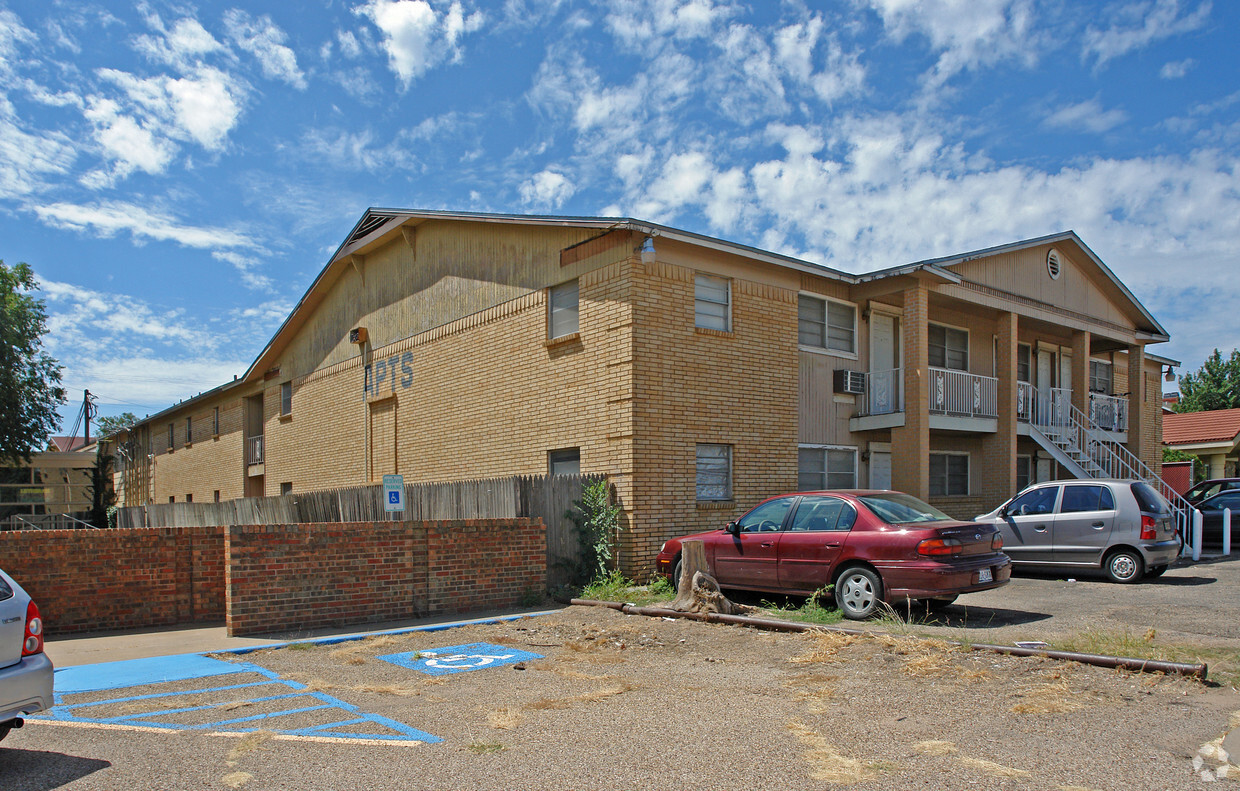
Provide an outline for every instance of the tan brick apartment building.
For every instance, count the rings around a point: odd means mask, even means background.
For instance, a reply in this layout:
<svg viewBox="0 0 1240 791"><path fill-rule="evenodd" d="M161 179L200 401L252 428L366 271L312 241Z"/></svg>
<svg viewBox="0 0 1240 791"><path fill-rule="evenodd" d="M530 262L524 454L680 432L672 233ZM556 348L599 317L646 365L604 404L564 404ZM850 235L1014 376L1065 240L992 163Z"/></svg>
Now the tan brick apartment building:
<svg viewBox="0 0 1240 791"><path fill-rule="evenodd" d="M370 209L357 225L244 376L139 422L122 442L117 484L123 504L224 500L374 482L389 472L413 482L571 471L607 474L616 485L627 527L625 571L642 574L666 537L720 526L766 496L800 488L891 487L916 494L961 517L987 510L1031 480L1089 474L1090 463L1047 436L1077 420L1095 441L1130 451L1158 471L1162 360L1144 347L1169 339L1164 329L1072 231L858 276L698 234L629 219L517 216Z"/></svg>

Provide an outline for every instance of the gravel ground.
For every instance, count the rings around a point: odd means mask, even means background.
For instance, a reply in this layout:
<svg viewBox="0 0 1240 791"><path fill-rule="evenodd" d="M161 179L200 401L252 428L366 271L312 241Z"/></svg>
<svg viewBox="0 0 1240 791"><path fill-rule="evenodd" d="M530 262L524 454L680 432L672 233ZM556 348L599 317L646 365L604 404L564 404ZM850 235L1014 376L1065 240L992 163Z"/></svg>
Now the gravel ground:
<svg viewBox="0 0 1240 791"><path fill-rule="evenodd" d="M6 789L405 789L667 789L831 788L844 784L881 789L1189 789L1203 784L1192 762L1203 747L1240 723L1240 696L1229 688L1178 678L1131 674L1066 663L964 652L937 641L909 636L852 638L767 633L727 626L629 616L608 609L572 607L556 614L512 622L306 648L269 650L238 657L444 739L438 744L409 746L310 743L272 739L263 734L244 738L72 728L35 723L11 735L0 750L0 788ZM497 643L545 655L523 665L431 678L374 658L378 655L475 642ZM1018 623L993 627L988 640L1013 627L1024 637L1047 619L1015 619ZM1033 579L1026 591L1070 584ZM1117 605L1106 617L1122 623L1126 607ZM1210 758L1201 768L1216 770L1220 762Z"/></svg>

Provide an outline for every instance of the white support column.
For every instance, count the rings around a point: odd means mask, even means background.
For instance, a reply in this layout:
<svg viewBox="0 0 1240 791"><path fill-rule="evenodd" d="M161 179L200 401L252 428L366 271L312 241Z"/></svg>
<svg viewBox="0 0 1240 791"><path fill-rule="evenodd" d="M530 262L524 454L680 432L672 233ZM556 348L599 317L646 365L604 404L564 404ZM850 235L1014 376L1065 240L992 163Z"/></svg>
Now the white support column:
<svg viewBox="0 0 1240 791"><path fill-rule="evenodd" d="M1194 509L1193 513L1192 534L1192 559L1196 561L1200 560L1203 528L1203 519L1200 510Z"/></svg>
<svg viewBox="0 0 1240 791"><path fill-rule="evenodd" d="M1231 509L1228 508L1224 510L1223 516L1222 551L1225 556L1230 555L1231 549Z"/></svg>

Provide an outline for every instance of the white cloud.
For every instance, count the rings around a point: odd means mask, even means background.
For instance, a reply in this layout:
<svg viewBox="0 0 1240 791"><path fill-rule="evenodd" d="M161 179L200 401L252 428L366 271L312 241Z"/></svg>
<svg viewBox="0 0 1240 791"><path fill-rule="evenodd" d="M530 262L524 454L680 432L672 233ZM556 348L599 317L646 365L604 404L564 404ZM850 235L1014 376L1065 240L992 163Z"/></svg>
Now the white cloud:
<svg viewBox="0 0 1240 791"><path fill-rule="evenodd" d="M1208 0L1199 3L1193 10L1181 9L1181 0L1142 0L1119 7L1112 15L1122 20L1103 31L1089 25L1084 36L1083 58L1094 56L1098 65L1144 47L1156 41L1196 30L1204 26L1213 8Z"/></svg>
<svg viewBox="0 0 1240 791"><path fill-rule="evenodd" d="M452 2L445 13L439 13L425 0L369 0L365 4L355 8L354 12L368 18L381 32L383 46L388 56L390 67L406 89L413 81L444 60L455 61L461 57L460 39L466 34L480 29L485 19L480 11L466 15L460 2Z"/></svg>
<svg viewBox="0 0 1240 791"><path fill-rule="evenodd" d="M319 162L326 162L337 168L375 172L386 171L394 168L413 169L417 167L417 158L403 140L403 135L393 142L378 144L372 131L366 129L356 133L342 130L312 129L302 137L302 154L308 159Z"/></svg>
<svg viewBox="0 0 1240 791"><path fill-rule="evenodd" d="M194 141L208 150L221 149L228 134L237 124L241 111L240 103L245 93L244 88L226 73L210 67L195 69L193 76L174 78L166 76L139 78L129 73L113 69L100 69L99 76L121 88L150 125L156 125L160 132L174 138Z"/></svg>
<svg viewBox="0 0 1240 791"><path fill-rule="evenodd" d="M307 84L304 75L298 66L296 56L292 49L286 45L287 35L266 15L256 19L240 9L231 9L225 12L224 21L229 37L239 48L252 54L259 62L266 77L283 81L299 90L306 90Z"/></svg>
<svg viewBox="0 0 1240 791"><path fill-rule="evenodd" d="M1186 76L1191 69L1196 65L1196 61L1191 58L1180 61L1167 62L1160 70L1159 76L1164 79L1180 79Z"/></svg>
<svg viewBox="0 0 1240 791"><path fill-rule="evenodd" d="M606 27L626 49L636 47L645 50L649 47L656 46L659 39L691 40L710 37L730 18L738 14L740 9L730 3L717 3L710 0L615 0L607 4Z"/></svg>
<svg viewBox="0 0 1240 791"><path fill-rule="evenodd" d="M847 96L860 93L864 87L866 71L859 59L860 52L846 53L835 38L828 39L826 45L827 54L825 71L815 72L813 58L825 25L821 17L813 17L805 21L787 26L777 31L774 36L776 59L783 69L798 82L809 85L821 100L831 103Z"/></svg>
<svg viewBox="0 0 1240 791"><path fill-rule="evenodd" d="M176 151L176 145L158 136L149 128L133 118L122 113L120 106L112 100L93 97L84 111L85 118L94 125L96 139L106 156L115 161L115 167L111 175L112 179L123 177L136 170L141 170L150 174L162 173Z"/></svg>
<svg viewBox="0 0 1240 791"><path fill-rule="evenodd" d="M559 208L566 200L572 196L576 189L572 182L563 174L555 170L545 169L524 182L519 189L523 204L542 207Z"/></svg>
<svg viewBox="0 0 1240 791"><path fill-rule="evenodd" d="M361 44L356 36L351 31L339 30L336 34L341 53L345 57L351 59L359 57L362 53L362 49Z"/></svg>
<svg viewBox="0 0 1240 791"><path fill-rule="evenodd" d="M1104 133L1126 122L1128 118L1128 114L1117 108L1104 110L1096 98L1079 103L1062 107L1048 116L1043 122L1046 127L1084 131L1094 133Z"/></svg>
<svg viewBox="0 0 1240 791"><path fill-rule="evenodd" d="M24 128L7 101L0 98L0 194L11 198L30 194L45 189L47 177L69 174L76 157L76 144L62 133L55 131L33 133Z"/></svg>
<svg viewBox="0 0 1240 791"><path fill-rule="evenodd" d="M258 273L256 270L261 267L261 263L258 259L232 251L223 251L217 250L212 252L212 258L231 264L236 270L247 287L254 290L269 292L273 291L271 278Z"/></svg>
<svg viewBox="0 0 1240 791"><path fill-rule="evenodd" d="M928 90L936 89L961 72L1008 60L1014 60L1029 65L1036 62L1040 44L1032 1L1028 0L866 0L882 19L885 29L895 41L900 42L915 34L926 36L933 50L940 53L935 66L923 76Z"/></svg>
<svg viewBox="0 0 1240 791"><path fill-rule="evenodd" d="M255 240L245 234L227 229L186 225L167 215L135 204L115 201L106 201L91 205L83 205L61 202L32 207L40 220L51 226L79 231L91 230L100 237L109 238L122 231L130 233L135 241L171 241L186 247L202 249L260 248Z"/></svg>
<svg viewBox="0 0 1240 791"><path fill-rule="evenodd" d="M209 33L196 19L182 18L173 25L171 31L167 30L158 16L151 13L146 20L156 31L156 35L142 35L135 38L133 43L135 49L153 61L177 67L185 67L201 60L204 56L225 50L224 46Z"/></svg>

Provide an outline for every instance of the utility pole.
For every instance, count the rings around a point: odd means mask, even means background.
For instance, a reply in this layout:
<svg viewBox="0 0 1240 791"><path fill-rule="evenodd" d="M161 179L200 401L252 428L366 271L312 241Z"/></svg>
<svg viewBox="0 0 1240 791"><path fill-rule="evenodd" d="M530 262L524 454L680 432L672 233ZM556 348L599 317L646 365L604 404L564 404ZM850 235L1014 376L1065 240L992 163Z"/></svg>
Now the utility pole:
<svg viewBox="0 0 1240 791"><path fill-rule="evenodd" d="M89 444L90 440L90 421L97 413L97 408L93 402L93 398L88 389L84 389L83 409L85 421L84 438L84 444Z"/></svg>

